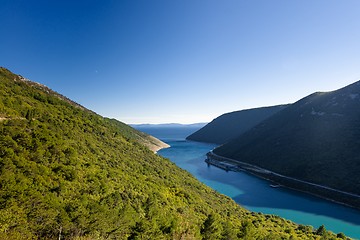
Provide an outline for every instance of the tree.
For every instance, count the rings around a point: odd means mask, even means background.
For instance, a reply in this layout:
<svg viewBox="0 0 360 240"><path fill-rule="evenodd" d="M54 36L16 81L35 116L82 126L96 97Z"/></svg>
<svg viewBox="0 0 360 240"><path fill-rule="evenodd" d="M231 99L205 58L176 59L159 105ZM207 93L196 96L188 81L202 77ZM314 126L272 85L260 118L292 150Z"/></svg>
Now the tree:
<svg viewBox="0 0 360 240"><path fill-rule="evenodd" d="M345 234L341 232L342 233L338 233L336 237L342 239L346 239L346 238Z"/></svg>
<svg viewBox="0 0 360 240"><path fill-rule="evenodd" d="M317 229L316 233L317 235L324 236L326 233L326 229L324 225L322 225Z"/></svg>
<svg viewBox="0 0 360 240"><path fill-rule="evenodd" d="M200 231L203 239L219 239L221 236L221 227L219 224L219 222L214 214L209 214L207 218L206 218Z"/></svg>

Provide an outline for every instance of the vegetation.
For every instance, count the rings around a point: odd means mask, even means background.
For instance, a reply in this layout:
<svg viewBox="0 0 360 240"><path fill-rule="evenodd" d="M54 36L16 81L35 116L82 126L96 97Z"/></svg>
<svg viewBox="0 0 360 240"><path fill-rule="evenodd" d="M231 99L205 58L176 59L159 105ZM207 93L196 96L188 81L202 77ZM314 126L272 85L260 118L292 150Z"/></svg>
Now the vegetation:
<svg viewBox="0 0 360 240"><path fill-rule="evenodd" d="M240 207L229 198L214 191L196 180L187 172L178 168L168 160L158 156L144 146L142 136L138 132L115 120L106 119L53 92L44 86L27 81L1 67L0 75L0 239L238 239L336 239L336 235L325 230L318 231L298 225L275 216L252 213Z"/></svg>
<svg viewBox="0 0 360 240"><path fill-rule="evenodd" d="M289 105L279 105L277 106L265 107L245 110L237 111L229 113L224 114L218 117L208 124L199 130L187 137L188 140L221 144L223 144L237 137L248 130L255 126L262 121L287 107Z"/></svg>
<svg viewBox="0 0 360 240"><path fill-rule="evenodd" d="M325 93L315 93L302 99L267 119L232 141L214 150L216 154L256 165L287 176L330 187L351 193L360 194L360 157L359 153L360 145L360 81L339 90ZM360 207L358 202L355 207Z"/></svg>

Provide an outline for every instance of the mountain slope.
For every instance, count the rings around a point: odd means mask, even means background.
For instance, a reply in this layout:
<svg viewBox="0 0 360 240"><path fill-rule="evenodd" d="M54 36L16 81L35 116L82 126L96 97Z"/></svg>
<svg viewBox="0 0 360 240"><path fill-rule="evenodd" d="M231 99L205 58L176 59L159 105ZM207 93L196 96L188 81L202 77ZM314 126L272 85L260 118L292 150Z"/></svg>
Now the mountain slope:
<svg viewBox="0 0 360 240"><path fill-rule="evenodd" d="M143 145L137 132L117 121L104 118L29 82L1 67L0 72L0 224L0 239L234 239L239 238L256 239L288 239L292 237L303 239L313 239L321 236L309 227L298 225L274 216L251 213L241 208L230 199L207 187L169 161L156 155ZM328 232L320 231L323 237L330 238L336 236Z"/></svg>
<svg viewBox="0 0 360 240"><path fill-rule="evenodd" d="M352 193L360 194L360 157L359 153L360 145L360 81L336 91L323 93L318 92L304 98L284 109L232 141L218 148L214 152L219 155L249 163L288 176Z"/></svg>
<svg viewBox="0 0 360 240"><path fill-rule="evenodd" d="M237 111L229 113L224 114L218 117L199 130L187 137L188 140L221 144L228 142L228 141L237 137L243 133L277 112L285 108L288 105L277 105L279 106L266 107Z"/></svg>
<svg viewBox="0 0 360 240"><path fill-rule="evenodd" d="M13 85L13 82L3 82L4 88L0 92L4 98L3 105L0 105L0 121L14 118L19 119L32 117L33 119L36 115L41 114L39 105L46 104L64 104L66 103L86 113L97 115L93 112L85 108L79 104L58 93L39 83L33 82L19 75L15 75L3 68L1 68L1 75L5 78L13 80L19 86ZM169 145L149 135L134 129L127 125L116 120L106 119L106 120L119 130L122 135L128 138L139 142L147 146L150 150L155 151L160 150L158 149L169 147ZM22 96L18 94L16 103L12 102L10 106L6 101L13 101L9 99L20 91L24 91L25 89L20 90L22 86L28 86L32 87L32 91L28 92L22 92ZM30 103L28 97L31 97L38 101ZM10 88L14 87L11 92L6 92L6 87ZM15 108L18 112L14 112Z"/></svg>

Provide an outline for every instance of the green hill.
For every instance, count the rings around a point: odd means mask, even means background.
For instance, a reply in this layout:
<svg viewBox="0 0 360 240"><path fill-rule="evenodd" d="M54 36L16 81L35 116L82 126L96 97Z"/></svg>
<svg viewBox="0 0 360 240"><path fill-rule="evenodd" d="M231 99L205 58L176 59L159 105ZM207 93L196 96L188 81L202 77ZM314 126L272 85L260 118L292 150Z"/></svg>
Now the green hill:
<svg viewBox="0 0 360 240"><path fill-rule="evenodd" d="M285 108L288 105L279 105L277 106L265 107L238 111L227 113L220 116L215 119L199 130L187 137L188 140L221 144L223 144L237 137L246 131L257 125L257 124L281 110Z"/></svg>
<svg viewBox="0 0 360 240"><path fill-rule="evenodd" d="M41 85L31 82L1 67L0 75L0 239L234 239L238 238L255 239L334 239L335 235L321 228L314 230L310 227L295 224L275 216L252 213L240 207L229 198L214 191L198 181L185 171L180 169L168 160L158 156L143 145L146 136L118 121L104 118Z"/></svg>
<svg viewBox="0 0 360 240"><path fill-rule="evenodd" d="M360 156L359 152L360 146L360 81L338 90L324 93L315 93L300 100L274 115L232 141L218 148L213 152L219 155L255 165L283 175L355 194L360 195ZM325 196L333 199L350 204L356 207L360 207L360 200L355 196L355 202L350 203L350 199L340 199L335 196ZM316 194L323 194L315 191Z"/></svg>

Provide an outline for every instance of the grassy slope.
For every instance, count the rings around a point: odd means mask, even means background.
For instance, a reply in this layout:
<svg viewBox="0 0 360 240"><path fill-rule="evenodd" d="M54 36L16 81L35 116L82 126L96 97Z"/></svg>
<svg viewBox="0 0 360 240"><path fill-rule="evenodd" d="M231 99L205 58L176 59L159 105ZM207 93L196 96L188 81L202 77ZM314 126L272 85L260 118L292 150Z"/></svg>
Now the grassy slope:
<svg viewBox="0 0 360 240"><path fill-rule="evenodd" d="M240 207L230 199L212 190L196 180L188 173L180 169L168 160L155 155L146 147L139 143L139 135L132 129L117 121L104 118L56 95L33 83L24 81L7 70L0 68L0 235L0 239L76 239L218 239L253 238L266 239L287 239L292 237L300 239L321 239L308 227L300 226L277 217L251 213ZM335 236L325 231L322 235L329 239Z"/></svg>

